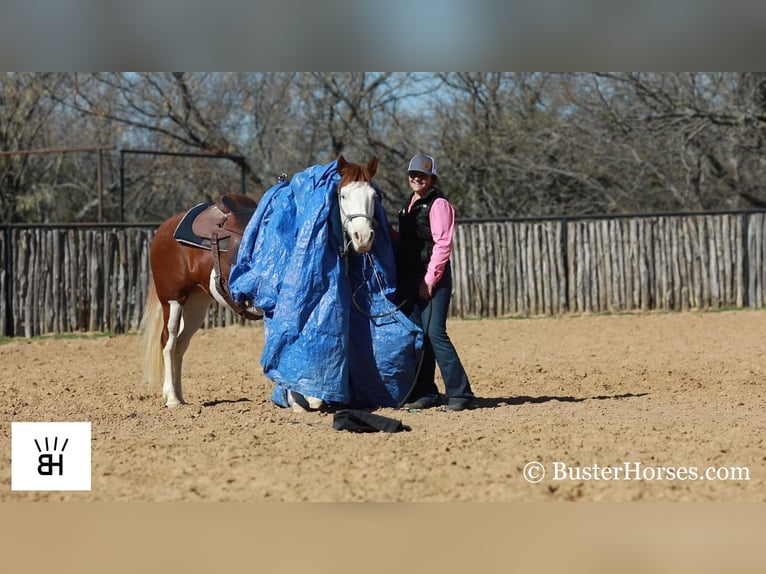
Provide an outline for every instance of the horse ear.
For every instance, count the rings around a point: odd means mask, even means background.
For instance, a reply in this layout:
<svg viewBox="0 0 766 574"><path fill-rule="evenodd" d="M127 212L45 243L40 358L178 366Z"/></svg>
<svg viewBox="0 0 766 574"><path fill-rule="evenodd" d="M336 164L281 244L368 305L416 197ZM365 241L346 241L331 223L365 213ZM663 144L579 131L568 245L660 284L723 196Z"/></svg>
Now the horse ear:
<svg viewBox="0 0 766 574"><path fill-rule="evenodd" d="M377 170L378 164L378 158L374 155L369 161L367 165L367 169L371 178L374 176Z"/></svg>
<svg viewBox="0 0 766 574"><path fill-rule="evenodd" d="M343 155L342 154L338 157L337 162L337 169L340 171L348 165L348 163L345 159Z"/></svg>

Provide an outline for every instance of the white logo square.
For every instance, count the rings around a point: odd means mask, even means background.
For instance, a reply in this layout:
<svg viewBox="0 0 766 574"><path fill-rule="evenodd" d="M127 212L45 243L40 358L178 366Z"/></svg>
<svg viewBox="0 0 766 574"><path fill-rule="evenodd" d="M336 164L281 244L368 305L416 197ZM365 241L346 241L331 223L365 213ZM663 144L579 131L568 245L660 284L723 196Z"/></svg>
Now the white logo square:
<svg viewBox="0 0 766 574"><path fill-rule="evenodd" d="M78 491L91 489L91 422L11 422L11 489L22 491Z"/></svg>

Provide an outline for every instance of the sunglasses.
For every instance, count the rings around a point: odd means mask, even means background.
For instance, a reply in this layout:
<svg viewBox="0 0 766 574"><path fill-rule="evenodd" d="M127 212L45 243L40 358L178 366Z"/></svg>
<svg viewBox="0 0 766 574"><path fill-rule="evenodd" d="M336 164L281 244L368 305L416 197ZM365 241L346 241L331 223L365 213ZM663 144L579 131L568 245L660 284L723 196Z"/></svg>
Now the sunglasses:
<svg viewBox="0 0 766 574"><path fill-rule="evenodd" d="M411 179L425 180L431 177L430 175L422 172L414 171L410 171L407 176Z"/></svg>

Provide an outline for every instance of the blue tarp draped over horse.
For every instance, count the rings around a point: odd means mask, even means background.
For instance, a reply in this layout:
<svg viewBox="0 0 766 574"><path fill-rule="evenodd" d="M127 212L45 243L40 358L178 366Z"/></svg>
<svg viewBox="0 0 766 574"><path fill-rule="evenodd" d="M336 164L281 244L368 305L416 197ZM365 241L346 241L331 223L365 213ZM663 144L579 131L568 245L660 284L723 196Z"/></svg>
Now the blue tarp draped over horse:
<svg viewBox="0 0 766 574"><path fill-rule="evenodd" d="M375 206L375 218L379 223L372 252L362 255L351 251L345 256L340 255L344 245L336 188L339 178L336 162L311 167L267 191L245 231L238 253L238 260L230 274L230 289L235 301L249 301L264 312L265 338L261 361L265 373L275 384L271 400L286 408L288 390L329 402L362 408L397 406L407 393L414 379L423 340L422 331L393 304L396 281L395 261L385 213L378 196Z"/></svg>

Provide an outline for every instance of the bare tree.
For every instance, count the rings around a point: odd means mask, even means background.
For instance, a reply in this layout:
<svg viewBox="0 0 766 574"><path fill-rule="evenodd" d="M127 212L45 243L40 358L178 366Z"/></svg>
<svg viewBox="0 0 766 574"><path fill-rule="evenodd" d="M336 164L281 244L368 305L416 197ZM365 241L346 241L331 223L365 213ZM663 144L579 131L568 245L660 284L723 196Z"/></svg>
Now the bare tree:
<svg viewBox="0 0 766 574"><path fill-rule="evenodd" d="M346 73L314 73L300 76L298 98L305 106L301 115L306 125L307 136L313 143L303 160L332 160L342 153L361 162L371 155L379 156L380 164L377 179L382 191L387 210L392 213L397 210L406 192L406 180L403 176L409 156L419 152L426 142L433 142L428 136L428 96L439 90L439 81L431 74L350 72Z"/></svg>
<svg viewBox="0 0 766 574"><path fill-rule="evenodd" d="M577 103L583 114L579 122L597 143L596 155L617 177L611 176L609 188L622 193L614 194L616 210L647 210L662 211L728 209L743 206L741 197L760 195L759 173L763 171L762 130L763 118L762 103L757 100L764 80L752 74L720 73L638 73L600 74L577 78L581 85L586 85L591 89L580 91Z"/></svg>
<svg viewBox="0 0 766 574"><path fill-rule="evenodd" d="M534 214L543 215L558 211L565 203L570 208L576 205L577 197L590 194L599 184L590 174L578 171L571 161L574 139L566 114L566 103L559 96L559 81L554 75L539 73L452 73L443 75L444 84L450 89L442 98L437 121L440 131L434 138L440 143L439 154L445 158L443 171L449 173L443 184L462 217L484 217Z"/></svg>
<svg viewBox="0 0 766 574"><path fill-rule="evenodd" d="M274 181L275 175L282 172L292 173L313 164L333 160L341 153L360 158L374 154L380 157L383 182L388 164L401 164L408 151L396 145L404 138L399 127L402 108L434 88L424 75L383 73L282 73L217 74L153 73L139 74L106 73L67 75L70 91L59 94L59 101L77 112L121 126L119 143L124 146L184 151L193 150L244 157L249 193L258 198ZM141 206L145 217L169 211L170 205L182 199L187 202L219 193L224 186L213 181L214 176L186 163L180 177L172 178L171 162L158 157L137 159L129 182L132 190L130 205Z"/></svg>
<svg viewBox="0 0 766 574"><path fill-rule="evenodd" d="M499 72L409 73L378 72L254 73L114 73L4 74L0 77L0 146L5 150L86 145L105 145L173 152L201 152L225 159L212 161L148 155L130 157L127 168L127 220L157 220L196 202L239 189L240 168L244 169L248 194L258 199L282 171L292 174L311 165L331 161L341 153L359 162L374 154L381 160L378 178L388 213L394 213L408 193L404 171L409 156L427 152L439 157L443 189L455 203L460 217L494 217L726 209L766 204L763 186L766 77L761 73L521 73ZM100 165L97 155L0 156L0 204L5 221L94 220L98 203L95 193L96 172L103 166L107 218L115 218L119 182L118 154L107 154Z"/></svg>
<svg viewBox="0 0 766 574"><path fill-rule="evenodd" d="M46 147L54 138L51 120L57 110L48 96L51 90L55 90L58 79L55 74L3 73L0 77L0 151L11 152ZM52 202L51 193L44 174L56 173L58 165L32 155L11 155L5 154L0 157L0 212L3 222L21 221Z"/></svg>
<svg viewBox="0 0 766 574"><path fill-rule="evenodd" d="M442 75L449 90L441 100L439 151L451 169L445 183L464 216L544 215L726 209L743 206L743 197L754 203L766 198L762 190L764 78L759 74L711 73L598 73L576 74L508 73L454 73Z"/></svg>

